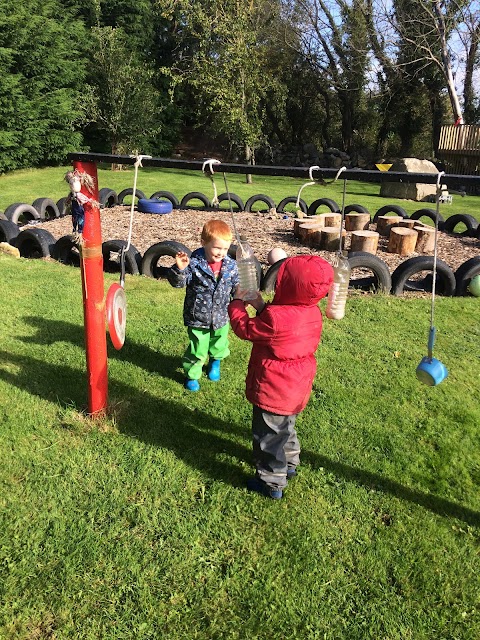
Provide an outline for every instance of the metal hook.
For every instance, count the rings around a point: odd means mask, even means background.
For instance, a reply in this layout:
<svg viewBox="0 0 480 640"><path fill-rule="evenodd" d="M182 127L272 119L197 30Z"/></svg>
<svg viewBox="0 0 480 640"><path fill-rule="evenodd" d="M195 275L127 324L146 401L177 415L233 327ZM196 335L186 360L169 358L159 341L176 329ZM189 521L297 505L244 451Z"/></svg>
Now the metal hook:
<svg viewBox="0 0 480 640"><path fill-rule="evenodd" d="M334 179L334 182L339 178L340 174L344 171L346 171L346 167L344 166L342 166L338 171Z"/></svg>
<svg viewBox="0 0 480 640"><path fill-rule="evenodd" d="M202 172L206 173L205 172L205 168L207 165L209 166L210 174L214 175L213 166L211 165L216 164L221 164L221 162L219 160L215 159L209 159L205 161L202 166Z"/></svg>
<svg viewBox="0 0 480 640"><path fill-rule="evenodd" d="M320 167L316 165L309 167L309 176L310 182L308 182L301 186L298 192L297 196L296 205L297 209L299 208L300 204L300 197L302 190L308 186L310 186L316 184L312 174L313 170L318 170L321 168Z"/></svg>

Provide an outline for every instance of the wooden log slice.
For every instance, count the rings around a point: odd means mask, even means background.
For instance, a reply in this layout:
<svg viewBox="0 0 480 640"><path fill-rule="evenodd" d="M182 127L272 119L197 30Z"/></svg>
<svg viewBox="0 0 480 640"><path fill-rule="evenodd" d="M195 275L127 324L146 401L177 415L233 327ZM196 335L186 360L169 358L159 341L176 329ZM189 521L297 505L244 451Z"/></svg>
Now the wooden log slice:
<svg viewBox="0 0 480 640"><path fill-rule="evenodd" d="M400 216L379 216L377 219L377 226L376 230L380 235L388 237L390 233L391 228L397 226L399 222L404 219Z"/></svg>
<svg viewBox="0 0 480 640"><path fill-rule="evenodd" d="M395 226L403 227L413 229L418 223L418 221L410 219L401 219Z"/></svg>
<svg viewBox="0 0 480 640"><path fill-rule="evenodd" d="M294 237L298 238L299 236L299 232L298 230L300 226L301 225L305 223L310 222L318 217L319 216L305 216L307 217L299 218L295 218L294 221L293 231L294 233Z"/></svg>
<svg viewBox="0 0 480 640"><path fill-rule="evenodd" d="M348 231L366 230L369 228L370 220L370 215L367 213L361 213L353 212L345 215L345 229Z"/></svg>
<svg viewBox="0 0 480 640"><path fill-rule="evenodd" d="M414 229L418 235L415 250L419 253L426 253L434 251L435 241L435 229L429 226L422 225L420 226L415 226Z"/></svg>
<svg viewBox="0 0 480 640"><path fill-rule="evenodd" d="M379 233L374 231L364 230L357 230L352 232L351 239L351 244L350 251L362 251L374 254L375 255L377 251L379 237Z"/></svg>
<svg viewBox="0 0 480 640"><path fill-rule="evenodd" d="M388 247L388 252L397 254L401 256L406 256L414 253L418 235L417 231L403 227L393 227L390 232Z"/></svg>
<svg viewBox="0 0 480 640"><path fill-rule="evenodd" d="M325 227L340 227L341 225L342 215L338 213L326 213L328 214L323 214L324 216L325 223Z"/></svg>
<svg viewBox="0 0 480 640"><path fill-rule="evenodd" d="M340 227L324 227L319 230L320 236L320 241L318 247L327 251L336 251L339 249L340 231ZM345 230L342 230L342 237L346 236Z"/></svg>
<svg viewBox="0 0 480 640"><path fill-rule="evenodd" d="M298 231L298 238L303 244L310 245L312 244L312 237L315 232L323 227L323 223L313 222L305 222L299 226Z"/></svg>

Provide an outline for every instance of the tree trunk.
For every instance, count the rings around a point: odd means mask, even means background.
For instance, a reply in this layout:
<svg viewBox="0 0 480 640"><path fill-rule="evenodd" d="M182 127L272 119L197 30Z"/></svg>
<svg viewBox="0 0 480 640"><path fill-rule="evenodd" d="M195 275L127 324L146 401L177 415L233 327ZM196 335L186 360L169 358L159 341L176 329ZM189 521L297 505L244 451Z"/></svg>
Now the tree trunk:
<svg viewBox="0 0 480 640"><path fill-rule="evenodd" d="M245 143L245 151L246 163L249 164L253 166L255 165L255 160L254 151L252 147L247 143ZM252 174L246 174L246 184L251 184L253 183Z"/></svg>

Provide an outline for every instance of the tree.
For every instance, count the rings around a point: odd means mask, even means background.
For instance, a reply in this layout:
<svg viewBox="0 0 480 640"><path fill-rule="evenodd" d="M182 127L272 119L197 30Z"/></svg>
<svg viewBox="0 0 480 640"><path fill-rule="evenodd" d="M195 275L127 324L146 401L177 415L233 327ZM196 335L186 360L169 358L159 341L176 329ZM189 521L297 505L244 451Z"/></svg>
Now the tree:
<svg viewBox="0 0 480 640"><path fill-rule="evenodd" d="M286 42L298 52L310 66L313 72L318 77L318 85L323 84L325 97L330 94L335 96L342 118L341 136L343 149L351 152L354 147L354 133L358 128L358 121L362 108L362 101L367 80L368 54L369 50L366 17L366 0L298 0L294 2L283 0L283 10Z"/></svg>
<svg viewBox="0 0 480 640"><path fill-rule="evenodd" d="M176 64L162 70L172 81L172 96L180 89L185 87L194 101L197 118L204 117L215 131L226 136L232 145L240 149L247 162L254 162L255 149L262 141L263 104L272 80L265 72L267 50L264 40L264 33L272 16L270 3L238 0L214 0L204 1L178 0L172 18L176 25L176 33L179 40Z"/></svg>
<svg viewBox="0 0 480 640"><path fill-rule="evenodd" d="M0 59L2 66L0 77L0 171L64 162L68 152L80 149L82 137L77 127L82 118L81 87L84 76L84 62L78 54L77 42L84 37L83 25L66 12L62 13L62 6L55 0L25 0L20 3L10 0L5 0L0 6Z"/></svg>
<svg viewBox="0 0 480 640"><path fill-rule="evenodd" d="M105 27L92 27L90 31L90 44L92 52L92 66L85 98L86 108L90 121L90 127L108 146L108 150L113 154L133 153L135 149L145 153L163 148L157 139L164 127L161 119L162 107L159 94L153 84L153 70L130 50L128 38L121 28Z"/></svg>

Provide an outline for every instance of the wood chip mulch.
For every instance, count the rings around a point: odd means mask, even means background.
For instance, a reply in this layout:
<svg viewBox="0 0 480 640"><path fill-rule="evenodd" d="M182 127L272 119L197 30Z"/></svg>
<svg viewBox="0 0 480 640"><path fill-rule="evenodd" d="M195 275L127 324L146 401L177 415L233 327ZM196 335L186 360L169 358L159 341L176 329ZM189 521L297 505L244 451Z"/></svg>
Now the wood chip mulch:
<svg viewBox="0 0 480 640"><path fill-rule="evenodd" d="M169 214L149 214L134 212L131 243L143 254L151 245L164 240L177 240L193 250L200 246L200 235L203 224L211 218L221 219L233 226L231 212L222 210L208 211L185 209L175 209ZM293 217L284 218L279 214L275 215L262 213L235 212L235 221L239 234L244 234L254 249L257 257L263 265L268 266L267 255L271 248L280 247L290 256L304 254L320 255L331 262L332 253L304 246L293 236ZM480 254L480 240L439 231L437 255L455 271L465 261ZM122 239L127 241L130 222L130 206L118 206L101 210L102 240ZM71 217L45 221L35 226L46 228L57 239L72 232ZM386 252L388 239L380 237L377 254L387 265L391 273L406 258ZM345 249L349 250L350 234L346 234ZM375 231L375 225L371 224L370 228ZM413 253L410 258L421 254Z"/></svg>

